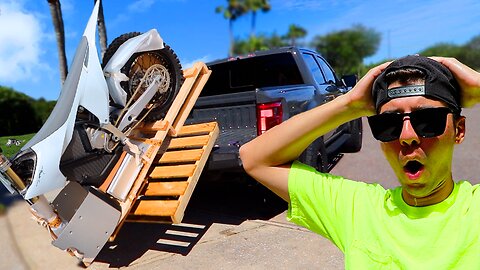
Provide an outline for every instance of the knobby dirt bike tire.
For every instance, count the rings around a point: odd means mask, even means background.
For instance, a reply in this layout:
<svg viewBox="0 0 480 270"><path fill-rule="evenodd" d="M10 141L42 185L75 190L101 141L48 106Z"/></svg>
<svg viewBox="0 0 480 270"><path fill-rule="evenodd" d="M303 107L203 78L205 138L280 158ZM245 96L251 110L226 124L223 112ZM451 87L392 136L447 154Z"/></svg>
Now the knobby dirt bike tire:
<svg viewBox="0 0 480 270"><path fill-rule="evenodd" d="M166 68L170 76L170 84L166 93L156 93L153 99L154 109L144 118L148 121L163 119L179 91L184 81L184 79L181 65L177 55L175 53L169 46L164 43L164 48L160 50L156 50L136 53L131 57L121 69L120 71L129 77L129 81L121 82L121 86L127 92L127 101L131 99L132 95L135 90L135 83L142 78L134 75L137 69L132 70L132 66L136 67L141 66L141 69L144 71L154 64L160 64ZM131 33L126 33L114 39L105 52L102 62L102 67L104 67L122 44L128 40L141 34L140 32L129 32Z"/></svg>

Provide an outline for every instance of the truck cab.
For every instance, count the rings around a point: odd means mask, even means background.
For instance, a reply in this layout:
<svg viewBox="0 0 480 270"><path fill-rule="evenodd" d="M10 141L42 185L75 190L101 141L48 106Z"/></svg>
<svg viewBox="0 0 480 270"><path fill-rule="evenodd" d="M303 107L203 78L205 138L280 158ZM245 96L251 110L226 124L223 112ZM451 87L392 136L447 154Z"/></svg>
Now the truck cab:
<svg viewBox="0 0 480 270"><path fill-rule="evenodd" d="M227 58L211 62L207 64L212 73L193 109L187 122L192 123L211 121L217 121L220 128L220 134L209 160L208 170L242 170L242 166L238 151L240 146L260 135L267 130L299 113L309 110L332 100L348 91L353 85L347 86L337 75L325 59L315 51L293 47L284 47L276 49L255 52L247 55ZM358 119L351 123L347 123L326 134L313 143L299 159L303 162L313 166L321 171L328 171L329 158L340 152L352 152L359 151L361 146L361 121Z"/></svg>

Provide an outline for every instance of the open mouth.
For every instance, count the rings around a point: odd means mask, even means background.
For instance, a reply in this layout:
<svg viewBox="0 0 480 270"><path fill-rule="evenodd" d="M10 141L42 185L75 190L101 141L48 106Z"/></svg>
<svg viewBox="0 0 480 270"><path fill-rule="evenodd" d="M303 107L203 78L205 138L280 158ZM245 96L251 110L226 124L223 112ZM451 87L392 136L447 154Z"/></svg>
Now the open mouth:
<svg viewBox="0 0 480 270"><path fill-rule="evenodd" d="M412 176L419 176L419 173L423 170L424 166L423 164L418 161L414 160L407 162L404 167L404 171L408 174Z"/></svg>

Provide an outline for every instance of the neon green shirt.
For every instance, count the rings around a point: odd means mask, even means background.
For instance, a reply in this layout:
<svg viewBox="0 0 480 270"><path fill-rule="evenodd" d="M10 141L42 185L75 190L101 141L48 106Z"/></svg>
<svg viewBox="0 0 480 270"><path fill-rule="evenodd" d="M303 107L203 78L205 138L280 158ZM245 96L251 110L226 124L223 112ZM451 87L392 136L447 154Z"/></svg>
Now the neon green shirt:
<svg viewBox="0 0 480 270"><path fill-rule="evenodd" d="M434 205L422 207L411 207L402 200L401 187L390 190L386 190L378 184L369 184L348 180L341 177L320 173L308 166L295 161L290 171L288 187L291 202L287 214L289 220L328 238L345 254L345 265L347 269L480 269L480 193L477 185L472 186L469 182L463 181L455 184L454 190L446 200Z"/></svg>

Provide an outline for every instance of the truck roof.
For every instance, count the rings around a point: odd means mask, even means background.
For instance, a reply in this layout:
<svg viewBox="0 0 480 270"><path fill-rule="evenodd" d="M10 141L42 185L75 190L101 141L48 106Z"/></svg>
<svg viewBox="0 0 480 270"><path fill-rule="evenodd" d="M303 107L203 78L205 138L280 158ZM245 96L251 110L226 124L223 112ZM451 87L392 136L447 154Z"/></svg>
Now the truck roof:
<svg viewBox="0 0 480 270"><path fill-rule="evenodd" d="M304 51L319 55L321 55L319 53L313 50L304 48L300 48L295 46L288 46L286 47L281 47L265 50L254 51L244 55L239 55L220 59L214 60L210 62L207 63L208 66L237 60L254 57L257 56L261 56L281 53L297 51L296 52Z"/></svg>

